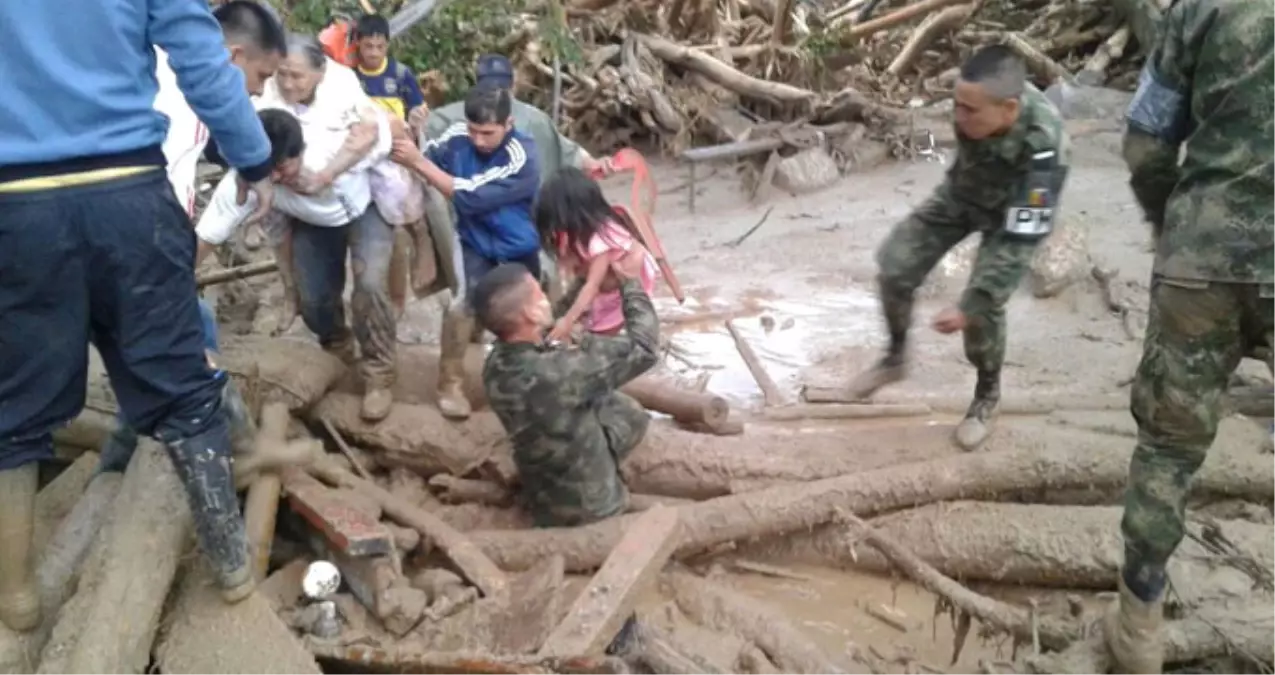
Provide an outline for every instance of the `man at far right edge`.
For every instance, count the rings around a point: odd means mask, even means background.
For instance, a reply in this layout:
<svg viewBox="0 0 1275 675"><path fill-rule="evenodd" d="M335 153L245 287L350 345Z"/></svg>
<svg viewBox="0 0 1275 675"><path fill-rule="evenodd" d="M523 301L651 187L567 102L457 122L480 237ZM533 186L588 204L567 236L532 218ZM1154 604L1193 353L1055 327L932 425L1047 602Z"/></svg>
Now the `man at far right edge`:
<svg viewBox="0 0 1275 675"><path fill-rule="evenodd" d="M1243 357L1263 358L1271 368L1275 175L1273 168L1275 77L1272 2L1248 0L1178 0L1167 10L1158 43L1150 53L1127 116L1124 156L1132 174L1131 186L1153 229L1156 251L1144 351L1133 387L1131 409L1140 431L1129 474L1122 525L1126 554L1119 580L1119 606L1106 617L1105 634L1117 673L1160 673L1163 665L1162 623L1167 561L1184 537L1184 513L1188 486L1217 434L1220 395Z"/></svg>

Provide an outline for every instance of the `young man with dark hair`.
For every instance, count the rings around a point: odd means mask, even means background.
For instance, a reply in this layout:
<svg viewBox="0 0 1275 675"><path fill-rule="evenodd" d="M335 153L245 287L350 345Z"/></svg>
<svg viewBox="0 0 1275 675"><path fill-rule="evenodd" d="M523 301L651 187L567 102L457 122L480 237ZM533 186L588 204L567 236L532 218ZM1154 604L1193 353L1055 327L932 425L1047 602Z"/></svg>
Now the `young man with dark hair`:
<svg viewBox="0 0 1275 675"><path fill-rule="evenodd" d="M371 99L383 107L398 119L406 121L414 128L419 129L428 113L428 108L414 73L407 67L388 55L389 31L389 21L380 15L370 14L360 18L356 28L357 75L364 90Z"/></svg>
<svg viewBox="0 0 1275 675"><path fill-rule="evenodd" d="M520 501L539 527L578 526L623 513L628 495L619 466L646 433L650 415L637 403L617 390L649 369L658 361L659 321L640 281L644 253L637 249L612 264L609 274L621 289L625 328L616 336L587 335L577 348L546 347L543 336L555 321L554 311L536 279L520 264L500 264L475 284L471 297L478 320L498 338L483 368L483 381L490 405L510 435L521 484Z"/></svg>
<svg viewBox="0 0 1275 675"><path fill-rule="evenodd" d="M998 45L981 49L963 64L954 93L958 154L943 183L907 219L895 226L876 254L879 271L879 293L890 339L887 356L851 383L851 395L865 400L884 385L903 380L907 365L907 335L911 324L914 294L931 270L951 248L975 232L981 235L980 249L960 305L941 311L932 326L941 333L963 332L966 356L978 371L973 401L955 433L956 444L969 451L979 446L989 434L1000 403L1000 371L1005 358L1005 305L1030 264L1038 243L1051 232L1057 201L1067 173L1068 142L1058 110L1026 79L1026 66L1009 48Z"/></svg>
<svg viewBox="0 0 1275 675"><path fill-rule="evenodd" d="M464 352L474 332L473 316L463 299L484 274L503 262L519 262L538 279L540 275L540 245L531 210L540 182L539 158L534 141L516 128L511 114L512 100L508 89L481 83L470 90L463 104L466 121L455 123L437 138L426 142L421 153L409 139L397 139L393 156L451 202L456 214L456 231L459 237L459 261L454 263L462 279L463 294L455 298L444 319L440 371L440 411L449 418L465 418L470 410L462 390Z"/></svg>
<svg viewBox="0 0 1275 675"><path fill-rule="evenodd" d="M1261 359L1271 370L1275 316L1275 132L1270 109L1275 96L1275 16L1271 3L1246 0L1178 0L1166 10L1128 111L1123 153L1131 173L1131 187L1151 228L1156 247L1143 353L1131 390L1131 411L1139 429L1130 467L1121 528L1124 539L1124 559L1118 578L1119 600L1104 622L1106 640L1118 673L1160 673L1164 663L1164 602L1168 587L1167 564L1184 537L1187 499L1190 485L1216 436L1228 382L1243 357Z"/></svg>
<svg viewBox="0 0 1275 675"><path fill-rule="evenodd" d="M244 599L254 589L245 535L231 477L229 428L222 412L222 384L207 363L194 274L195 237L186 214L165 177L165 119L153 108L157 91L155 45L165 49L185 98L211 130L225 157L268 210L272 199L270 145L246 91L243 73L231 64L219 25L204 0L114 0L65 0L55 3L0 3L0 41L6 48L0 83L7 113L0 118L0 272L0 315L5 323L0 348L0 554L0 620L16 631L29 631L40 623L40 599L33 576L31 543L39 462L53 458L52 431L77 416L84 403L90 338L101 354L120 405L134 428L163 442L187 493L200 546L228 603Z"/></svg>

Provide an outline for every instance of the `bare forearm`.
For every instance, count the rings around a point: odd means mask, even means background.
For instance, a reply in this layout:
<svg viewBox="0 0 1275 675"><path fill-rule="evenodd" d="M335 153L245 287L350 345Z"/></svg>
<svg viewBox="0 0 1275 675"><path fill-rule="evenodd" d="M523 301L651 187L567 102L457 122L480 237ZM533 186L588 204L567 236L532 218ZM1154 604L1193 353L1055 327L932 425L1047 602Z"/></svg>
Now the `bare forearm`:
<svg viewBox="0 0 1275 675"><path fill-rule="evenodd" d="M427 158L422 157L420 161L411 167L412 172L428 184L436 189L448 199L452 198L455 191L454 177L444 171Z"/></svg>
<svg viewBox="0 0 1275 675"><path fill-rule="evenodd" d="M377 139L377 126L375 122L364 121L353 127L342 146L336 155L322 171L329 179L334 179L349 170L370 153L375 146Z"/></svg>

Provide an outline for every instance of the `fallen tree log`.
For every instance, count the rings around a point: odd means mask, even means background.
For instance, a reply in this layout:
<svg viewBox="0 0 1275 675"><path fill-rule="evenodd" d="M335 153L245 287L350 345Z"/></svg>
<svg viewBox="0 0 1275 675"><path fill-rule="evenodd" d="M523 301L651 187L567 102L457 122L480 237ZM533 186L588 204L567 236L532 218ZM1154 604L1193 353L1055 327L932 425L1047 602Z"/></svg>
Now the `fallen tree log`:
<svg viewBox="0 0 1275 675"><path fill-rule="evenodd" d="M257 592L237 604L227 605L221 596L206 565L200 560L188 564L164 618L162 631L155 647L155 659L161 673L176 675L263 673L318 675L322 672L312 656L277 615L268 598Z"/></svg>
<svg viewBox="0 0 1275 675"><path fill-rule="evenodd" d="M1003 493L1036 488L1058 489L1122 484L1126 479L1132 446L1097 452L1093 442L1007 451L966 454L720 498L681 507L684 537L677 551L682 555L701 551L719 544L805 530L836 519L842 511L865 515L952 499L991 498ZM590 570L600 565L632 519L630 515L576 528L550 528L531 531L473 532L473 541L502 568L522 571L544 556L561 553L570 571ZM1193 483L1193 490L1244 498L1268 504L1275 495L1275 478L1269 468L1269 461L1251 451L1228 454L1215 447Z"/></svg>
<svg viewBox="0 0 1275 675"><path fill-rule="evenodd" d="M948 7L927 18L925 22L909 37L908 41L888 67L886 71L897 77L912 66L929 45L943 34L956 30L971 17L976 7L976 2L967 4Z"/></svg>
<svg viewBox="0 0 1275 675"><path fill-rule="evenodd" d="M144 672L163 606L189 536L192 522L186 497L164 448L157 442L143 438L129 465L113 507L110 525L102 532L103 544L99 567L89 569L89 578L82 577L76 595L84 594L85 603L74 612L63 612L59 622L69 613L81 628L63 663L45 658L40 665L40 672L92 673Z"/></svg>
<svg viewBox="0 0 1275 675"><path fill-rule="evenodd" d="M651 35L637 35L638 39L655 56L670 63L698 72L718 84L742 96L782 103L812 103L816 95L809 90L778 82L763 80L747 75L706 53Z"/></svg>
<svg viewBox="0 0 1275 675"><path fill-rule="evenodd" d="M430 651L401 644L395 647L383 649L357 645L342 646L336 643L309 638L306 643L311 653L320 660L331 661L364 671L370 668L375 672L381 671L419 673L473 673L477 674L524 673L612 673L628 672L615 658L594 658L548 659L525 655L495 655L475 653Z"/></svg>
<svg viewBox="0 0 1275 675"><path fill-rule="evenodd" d="M966 581L981 581L1077 589L1113 590L1124 553L1119 507L1062 507L1033 504L957 502L929 505L873 519L871 526L947 576ZM1187 605L1220 595L1246 597L1256 581L1243 568L1247 563L1275 572L1275 536L1268 525L1236 521L1218 521L1218 533L1239 551L1224 555L1215 554L1189 536L1170 560L1169 572L1179 597ZM867 545L858 529L831 522L808 532L798 532L745 546L740 555L777 561L835 565L888 572L894 565ZM1194 536L1199 536L1201 525L1192 521L1187 527Z"/></svg>
<svg viewBox="0 0 1275 675"><path fill-rule="evenodd" d="M878 18L853 25L847 32L842 41L844 47L846 42L863 38L944 7L957 4L965 0L921 0Z"/></svg>
<svg viewBox="0 0 1275 675"><path fill-rule="evenodd" d="M114 416L102 411L86 407L65 427L54 431L54 444L74 447L79 449L96 451L100 450L103 444L115 429L116 421Z"/></svg>
<svg viewBox="0 0 1275 675"><path fill-rule="evenodd" d="M1165 665L1190 662L1225 656L1243 657L1268 670L1252 672L1268 672L1275 652L1275 618L1271 613L1272 597L1264 596L1250 602L1210 604L1191 610L1183 619L1166 623L1162 636L1165 649ZM1088 639L1075 643L1065 651L1028 657L1026 661L1027 669L1018 672L1087 674L1110 672L1113 664L1102 631Z"/></svg>
<svg viewBox="0 0 1275 675"><path fill-rule="evenodd" d="M258 382L262 388L258 400L262 401L277 398L284 401L292 412L298 413L307 409L324 396L345 374L346 366L339 358L326 352L313 342L284 338L238 337L225 340L218 358L219 367L235 376Z"/></svg>
<svg viewBox="0 0 1275 675"><path fill-rule="evenodd" d="M928 406L921 404L884 404L862 403L860 404L829 404L791 405L764 409L762 416L768 420L785 421L817 419L872 419L902 417L927 416L933 413Z"/></svg>
<svg viewBox="0 0 1275 675"><path fill-rule="evenodd" d="M844 667L836 663L800 630L787 620L783 612L757 599L681 570L671 570L666 576L676 604L687 616L712 629L740 636L757 644L784 673L838 673L847 672Z"/></svg>
<svg viewBox="0 0 1275 675"><path fill-rule="evenodd" d="M1056 410L1128 410L1130 398L1125 394L1088 396L1022 394L1002 400L999 411L1004 415L1023 415L1048 414ZM969 404L969 399L964 397L930 396L918 396L905 399L893 399L889 397L873 398L871 402L875 404L926 405L936 412L965 413ZM841 403L852 404L865 402L856 399L846 388L806 384L802 390L802 399L808 403Z"/></svg>
<svg viewBox="0 0 1275 675"><path fill-rule="evenodd" d="M39 557L63 520L75 509L96 471L98 462L98 455L95 451L80 456L74 462L40 490L36 498L34 514L35 518L32 542L32 551Z"/></svg>
<svg viewBox="0 0 1275 675"><path fill-rule="evenodd" d="M493 413L478 413L465 422L452 422L444 419L435 406L396 403L387 417L379 422L369 423L361 418L361 397L349 393L332 392L322 398L308 414L313 422L328 421L355 445L375 451L377 462L390 467L402 466L427 476L443 472L462 477L479 465L502 444L507 447L504 430Z"/></svg>
<svg viewBox="0 0 1275 675"><path fill-rule="evenodd" d="M641 376L624 385L620 391L636 399L645 409L667 414L681 422L692 424L701 424L714 428L726 424L730 414L730 407L725 399L717 395L681 389L673 383L651 376Z"/></svg>
<svg viewBox="0 0 1275 675"><path fill-rule="evenodd" d="M851 435L832 429L827 433L804 432L799 434L754 425L745 439L733 440L678 432L663 425L653 425L622 467L630 488L636 492L703 500L738 492L745 482L762 483L803 482L958 454L952 440L952 424L901 425L861 431ZM1088 447L1096 454L1124 457L1125 466L1102 487L1123 485L1123 477L1133 446L1127 439L1022 420L1003 420L984 446L987 452L1018 450L1048 453L1075 447ZM1243 456L1262 443L1262 429L1250 422L1234 418L1223 421L1203 474L1207 477L1223 456ZM1212 493L1211 483L1196 486L1202 493Z"/></svg>

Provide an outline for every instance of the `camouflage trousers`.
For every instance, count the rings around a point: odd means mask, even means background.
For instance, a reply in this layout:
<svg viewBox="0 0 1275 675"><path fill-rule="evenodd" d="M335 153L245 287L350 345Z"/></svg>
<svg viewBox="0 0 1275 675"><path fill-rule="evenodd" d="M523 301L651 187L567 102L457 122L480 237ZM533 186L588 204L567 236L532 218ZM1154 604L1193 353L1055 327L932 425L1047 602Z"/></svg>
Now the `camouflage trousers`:
<svg viewBox="0 0 1275 675"><path fill-rule="evenodd" d="M338 352L353 348L352 339L357 339L361 354L359 371L365 385L372 387L389 387L394 381L397 338L396 313L389 291L389 272L394 242L394 228L384 221L372 204L362 215L342 227L314 226L292 218L293 256L302 319L326 350ZM347 251L354 279L351 301L353 332L347 325L344 298Z"/></svg>
<svg viewBox="0 0 1275 675"><path fill-rule="evenodd" d="M876 253L880 298L892 345L901 346L911 325L915 294L927 276L949 250L976 231L982 231L982 240L960 305L969 320L963 336L966 358L981 371L998 371L1005 360L1006 322L1004 306L1029 267L1038 241L1008 235L995 223L985 223L963 216L961 208L939 193L920 205L908 218L896 225Z"/></svg>
<svg viewBox="0 0 1275 675"><path fill-rule="evenodd" d="M1273 325L1272 295L1269 285L1187 281L1156 277L1152 283L1149 319L1143 354L1132 391L1131 410L1140 431L1131 464L1122 527L1125 543L1124 579L1131 591L1150 602L1164 589L1166 563L1184 536L1185 507L1189 483L1203 461L1218 429L1220 401L1231 375L1243 358L1261 353L1269 368Z"/></svg>

